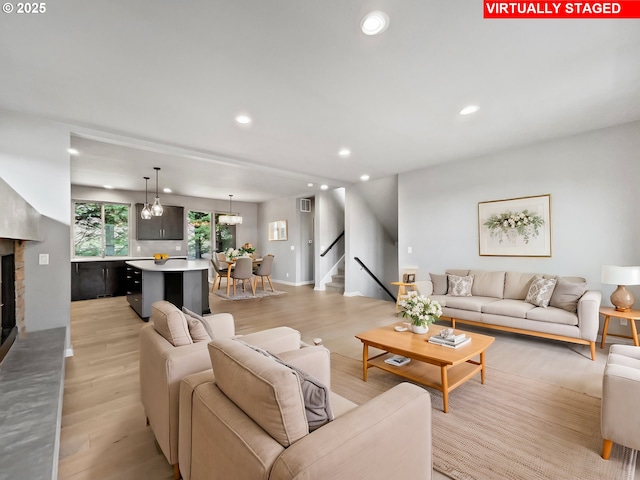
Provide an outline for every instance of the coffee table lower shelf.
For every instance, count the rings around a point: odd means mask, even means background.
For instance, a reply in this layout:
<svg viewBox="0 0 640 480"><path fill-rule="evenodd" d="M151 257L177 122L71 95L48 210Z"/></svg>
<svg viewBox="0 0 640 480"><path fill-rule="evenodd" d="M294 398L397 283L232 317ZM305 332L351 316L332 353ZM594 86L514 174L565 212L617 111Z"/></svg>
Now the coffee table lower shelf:
<svg viewBox="0 0 640 480"><path fill-rule="evenodd" d="M401 366L395 366L385 363L385 360L393 356L391 353L385 353L368 359L367 364L367 368L375 367L402 377L425 386L435 389L443 393L444 408L444 412L448 413L448 393L450 392L483 370L481 363L475 361L469 360L454 366L439 366L416 360L411 360L408 364Z"/></svg>

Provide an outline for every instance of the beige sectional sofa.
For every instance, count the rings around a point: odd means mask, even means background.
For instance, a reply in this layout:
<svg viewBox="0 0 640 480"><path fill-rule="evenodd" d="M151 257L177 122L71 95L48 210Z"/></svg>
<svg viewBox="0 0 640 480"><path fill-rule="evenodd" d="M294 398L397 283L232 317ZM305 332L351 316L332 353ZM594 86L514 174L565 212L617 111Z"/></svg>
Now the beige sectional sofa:
<svg viewBox="0 0 640 480"><path fill-rule="evenodd" d="M262 347L274 353L279 353L299 349L304 346L299 331L286 327L279 327L241 336L236 336L233 316L228 313L213 314L202 317L186 314L169 302L161 301L153 304L151 320L149 324L142 327L140 334L140 381L141 399L147 420L166 459L174 468L174 477L179 479L178 448L179 393L181 380L187 375L211 369L211 365L207 345L211 338L242 338L245 342Z"/></svg>
<svg viewBox="0 0 640 480"><path fill-rule="evenodd" d="M459 323L473 325L586 345L590 347L591 358L595 361L595 343L599 327L599 308L601 300L601 292L588 289L585 279L578 277L560 277L553 275L504 271L456 270L451 269L442 274L430 274L431 280L415 282L420 293L438 301L443 308L442 318L450 320L454 328ZM469 289L469 277L472 281Z"/></svg>
<svg viewBox="0 0 640 480"><path fill-rule="evenodd" d="M210 342L208 347L213 369L186 377L181 384L179 454L182 476L186 480L225 479L279 480L296 479L319 479L350 480L364 478L372 480L396 478L411 479L430 479L432 475L431 402L427 390L404 382L359 407L331 391L329 397L334 420L310 432L308 418L304 413L308 407L299 373L235 340L220 339ZM278 355L286 363L310 374L330 387L330 358L328 350L321 346L315 346Z"/></svg>

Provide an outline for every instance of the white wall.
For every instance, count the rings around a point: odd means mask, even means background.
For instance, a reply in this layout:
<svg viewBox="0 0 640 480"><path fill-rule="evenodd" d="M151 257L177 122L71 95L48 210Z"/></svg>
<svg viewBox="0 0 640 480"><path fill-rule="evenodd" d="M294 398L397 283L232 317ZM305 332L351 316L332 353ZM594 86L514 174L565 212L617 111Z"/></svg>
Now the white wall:
<svg viewBox="0 0 640 480"><path fill-rule="evenodd" d="M273 280L287 284L297 285L302 283L303 279L298 278L299 262L300 230L296 197L286 197L258 204L258 237L261 245L260 254L271 254L275 255L272 273ZM286 219L288 228L288 239L284 241L268 241L268 223Z"/></svg>
<svg viewBox="0 0 640 480"><path fill-rule="evenodd" d="M25 323L27 332L70 325L70 233L69 229L70 215L70 159L66 150L69 146L70 134L68 126L0 109L0 175L13 189L42 214L41 235L44 240L27 242L25 253ZM39 253L49 253L50 265L38 265ZM70 346L69 328L67 328L67 346Z"/></svg>
<svg viewBox="0 0 640 480"><path fill-rule="evenodd" d="M390 282L398 280L397 273L397 248L395 240L389 234L366 201L361 189L366 187L359 186L346 189L345 214L346 234L345 289L345 295L360 295L387 300L393 300L353 258L358 257L377 278L393 293ZM395 202L396 198L389 198L389 202ZM371 189L376 185L370 185Z"/></svg>
<svg viewBox="0 0 640 480"><path fill-rule="evenodd" d="M640 216L637 209L640 204L640 121L629 124L512 150L497 154L434 167L399 175L399 267L418 266L417 279L427 279L429 272L443 273L446 268L471 268L489 270L508 270L584 276L591 287L603 291L603 304L609 304L609 296L615 287L600 283L601 266L605 264L622 265L640 265ZM478 251L478 202L503 199L551 193L552 256L547 258L503 257L480 257ZM636 298L640 303L640 288L633 287ZM407 247L413 247L413 254L407 253Z"/></svg>
<svg viewBox="0 0 640 480"><path fill-rule="evenodd" d="M316 247L315 278L315 282L316 288L323 289L322 281L337 263L344 252L345 241L343 237L323 258L319 255L337 238L339 234L345 230L345 197L346 193L344 188L339 188L317 193L315 199L315 226L314 239Z"/></svg>

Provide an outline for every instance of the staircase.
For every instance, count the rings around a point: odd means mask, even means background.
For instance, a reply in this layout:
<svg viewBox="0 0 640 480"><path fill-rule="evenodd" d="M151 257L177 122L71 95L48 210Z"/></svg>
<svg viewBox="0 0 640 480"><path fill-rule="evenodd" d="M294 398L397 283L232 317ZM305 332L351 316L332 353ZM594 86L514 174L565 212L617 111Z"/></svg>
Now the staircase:
<svg viewBox="0 0 640 480"><path fill-rule="evenodd" d="M333 275L331 282L327 282L325 285L325 289L328 291L334 291L343 295L345 290L345 286L344 265L338 267L338 273Z"/></svg>

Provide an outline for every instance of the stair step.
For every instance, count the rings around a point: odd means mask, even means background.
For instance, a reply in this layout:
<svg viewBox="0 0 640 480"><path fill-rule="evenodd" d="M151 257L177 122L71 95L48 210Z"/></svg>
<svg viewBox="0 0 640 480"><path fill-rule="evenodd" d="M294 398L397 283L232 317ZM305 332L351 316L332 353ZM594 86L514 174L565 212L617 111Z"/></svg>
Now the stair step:
<svg viewBox="0 0 640 480"><path fill-rule="evenodd" d="M336 275L332 275L332 282L335 283L340 283L344 284L345 277L344 274L334 274Z"/></svg>
<svg viewBox="0 0 640 480"><path fill-rule="evenodd" d="M341 283L329 282L325 284L325 289L335 291L340 293L344 293L344 283Z"/></svg>

